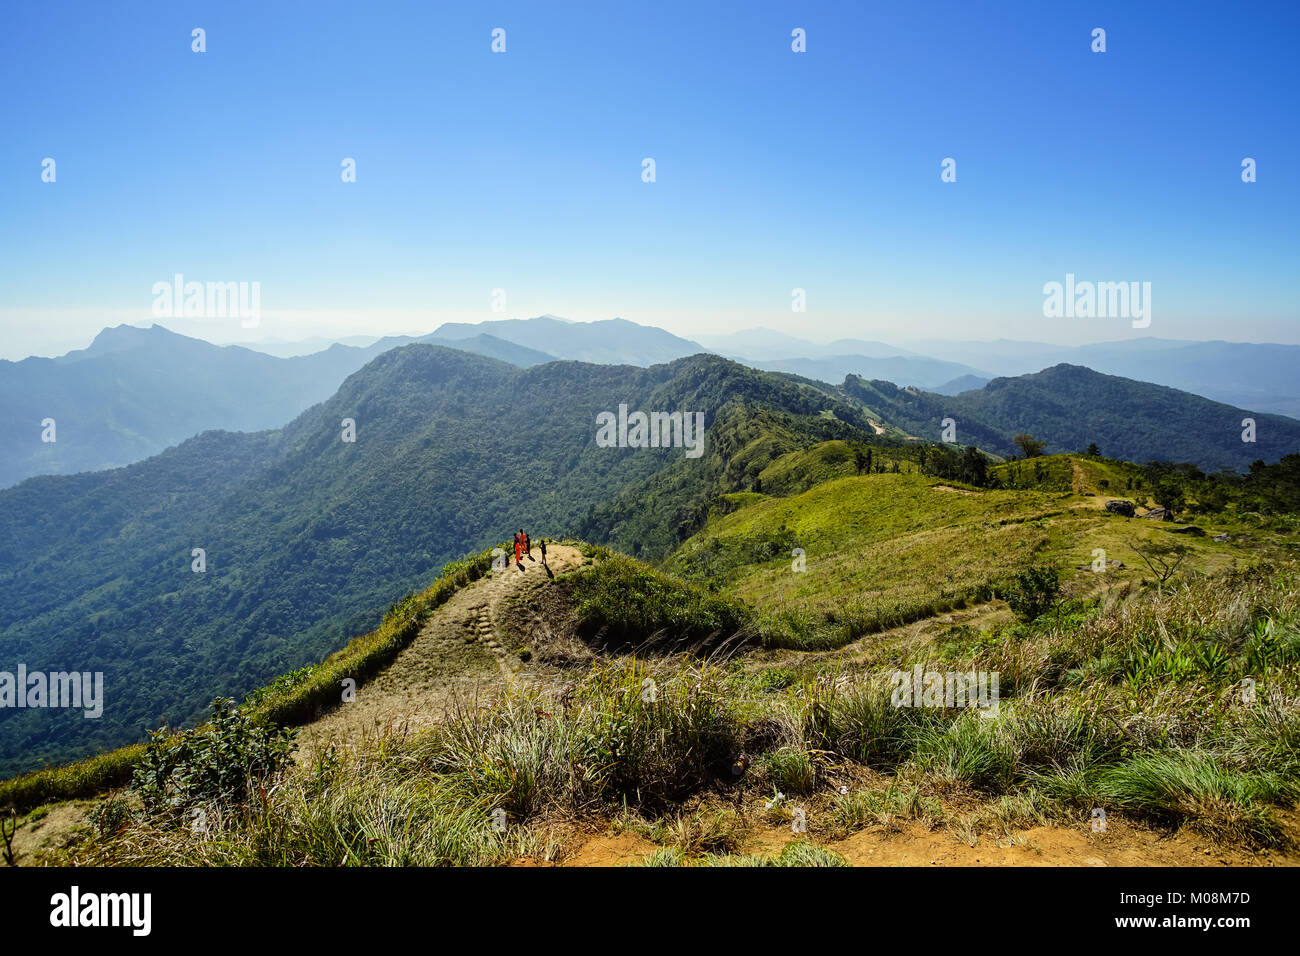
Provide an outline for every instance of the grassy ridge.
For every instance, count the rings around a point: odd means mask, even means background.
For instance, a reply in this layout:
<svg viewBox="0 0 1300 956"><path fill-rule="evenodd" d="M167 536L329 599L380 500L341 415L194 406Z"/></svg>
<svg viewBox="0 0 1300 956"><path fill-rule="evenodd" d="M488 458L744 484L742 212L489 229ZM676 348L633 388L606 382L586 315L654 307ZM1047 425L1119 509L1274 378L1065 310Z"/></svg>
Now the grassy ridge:
<svg viewBox="0 0 1300 956"><path fill-rule="evenodd" d="M206 833L164 815L134 816L112 832L93 833L70 854L76 864L293 865L485 865L527 857L554 859L563 852L551 824L577 815L614 816L661 845L646 865L841 865L842 860L815 842L912 817L965 834L1055 823L1086 827L1094 809L1163 826L1188 825L1218 841L1273 847L1286 841L1275 810L1300 798L1300 567L1289 565L1218 576L1117 604L975 634L957 631L941 646L918 646L896 659L892 650L851 665L825 660L820 672L784 686L760 679L738 659L721 666L685 658L617 659L598 665L566 693L525 688L485 706L467 704L415 736L374 741L355 756L332 755L287 769L279 785L234 804L212 806ZM891 701L888 674L913 662L959 670L994 669L1004 674L1001 708L991 719L964 708L898 707ZM787 825L797 809L806 818L808 836L773 858L737 853L746 806L760 807L767 822ZM1182 642L1220 647L1220 657L1201 656L1193 669L1137 667L1138 659ZM712 610L700 602L688 613L706 628ZM1258 694L1242 695L1238 677L1253 673ZM740 777L730 771L742 753L749 767Z"/></svg>
<svg viewBox="0 0 1300 956"><path fill-rule="evenodd" d="M1069 491L1073 480L1088 489L1101 480L1122 482L1124 474L1101 463L1081 464L1076 474L1073 457L1063 456L999 467L1038 468L1041 483L1062 489L977 489L908 472L857 476L836 442L778 460L781 473L826 469L828 460L849 473L788 497L766 497L752 493L721 501L705 528L686 542L665 564L665 568L749 602L767 617L768 643L807 649L833 647L870 633L990 599L1017 570L1032 561L1060 565L1078 590L1093 592L1101 585L1139 584L1148 570L1136 548L1174 544L1187 548L1186 569L1206 573L1226 569L1236 560L1269 552L1271 539L1214 542L1210 536L1170 536L1169 524L1122 518L1104 511L1105 494L1089 497ZM1209 518L1209 528L1251 537L1256 527L1245 517L1226 513ZM1090 573L1099 548L1112 564L1105 576ZM803 550L803 571L797 571L796 548Z"/></svg>

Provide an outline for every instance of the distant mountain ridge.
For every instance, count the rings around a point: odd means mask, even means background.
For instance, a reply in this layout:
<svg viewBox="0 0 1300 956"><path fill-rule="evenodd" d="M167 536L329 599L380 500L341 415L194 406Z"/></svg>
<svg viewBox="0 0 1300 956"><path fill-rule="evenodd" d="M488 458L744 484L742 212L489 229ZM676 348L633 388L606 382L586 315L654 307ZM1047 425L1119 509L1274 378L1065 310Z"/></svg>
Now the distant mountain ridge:
<svg viewBox="0 0 1300 956"><path fill-rule="evenodd" d="M708 351L698 343L677 336L652 326L646 326L619 318L582 323L568 322L548 315L533 318L490 320L475 324L463 323L445 323L437 328L430 338L446 342L461 341L485 331L500 338L531 348L544 351L558 358L603 364L625 364L645 367Z"/></svg>
<svg viewBox="0 0 1300 956"><path fill-rule="evenodd" d="M755 366L772 371L783 371L826 382L840 382L848 375L852 374L867 378L888 380L902 385L913 385L925 388L937 387L958 378L987 381L964 365L921 357L904 356L870 357L862 355L846 355L837 357L792 359L754 362Z"/></svg>
<svg viewBox="0 0 1300 956"><path fill-rule="evenodd" d="M706 351L699 343L620 318L580 324L551 316L446 324L424 337L389 336L362 346L334 344L309 354L281 358L243 346L217 346L164 329L120 326L103 330L88 347L59 356L0 363L0 488L32 476L100 470L139 461L209 429L254 431L281 426L310 406L329 397L345 378L384 351L416 342L435 343L494 358L525 368L561 359L646 367ZM847 375L951 395L982 387L992 376L949 355L984 366L1023 368L1026 373L1040 371L1039 359L1057 354L1092 356L1087 368L1202 395L1222 404L1259 413L1300 415L1300 347L1217 342L1190 343L1148 338L1069 349L1024 342L933 344L938 358L881 343L847 338L820 345L768 329L751 329L729 335L702 337L714 349L744 348L757 355L799 349L804 355L763 358L728 356L751 366L827 383L842 382ZM54 419L56 442L41 441L45 420Z"/></svg>
<svg viewBox="0 0 1300 956"><path fill-rule="evenodd" d="M1196 463L1208 471L1228 466L1244 473L1254 460L1275 461L1300 449L1300 421L1281 416L1251 412L1168 387L1107 375L1079 366L1061 364L1033 374L992 379L983 389L952 395L896 388L892 383L848 377L844 389L890 422L925 440L941 441L945 417L955 421L957 444L973 444L1002 455L1020 454L1012 439L1020 432L1048 442L1047 452L1082 451L1095 441L1105 455L1144 463L1153 460ZM1255 442L1243 441L1243 419L1255 421Z"/></svg>
<svg viewBox="0 0 1300 956"><path fill-rule="evenodd" d="M1239 407L1300 419L1300 345L1215 341L1197 342L1152 338L1135 339L1071 347L1006 340L991 342L963 341L914 343L915 347L936 358L968 362L998 376L1023 375L1063 363L1087 367L1099 372L1175 388Z"/></svg>
<svg viewBox="0 0 1300 956"><path fill-rule="evenodd" d="M102 330L88 347L56 358L29 358L18 362L0 361L0 487L8 487L36 474L69 474L118 467L152 456L206 430L256 431L280 426L335 392L344 379L378 354L411 341L408 337L386 338L362 348L337 344L308 355L280 358L239 346L218 346L154 325L146 328L123 325ZM523 366L551 361L553 356L481 333L457 340L454 347ZM43 421L54 419L53 442L43 441Z"/></svg>

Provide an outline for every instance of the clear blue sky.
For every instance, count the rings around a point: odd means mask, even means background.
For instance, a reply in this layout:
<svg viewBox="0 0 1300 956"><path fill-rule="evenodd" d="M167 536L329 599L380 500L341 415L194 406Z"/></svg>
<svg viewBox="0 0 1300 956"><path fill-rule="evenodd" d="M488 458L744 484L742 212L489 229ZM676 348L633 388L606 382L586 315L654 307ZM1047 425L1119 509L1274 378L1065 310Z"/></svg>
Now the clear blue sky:
<svg viewBox="0 0 1300 956"><path fill-rule="evenodd" d="M505 288L509 318L548 312L584 321L618 315L690 336L764 325L812 338L1013 338L1067 343L1137 336L1300 342L1300 240L1298 4L1294 3L698 3L95 3L6 4L0 18L4 135L0 139L0 355L51 354L86 342L102 324L150 321L151 285L182 271L188 280L261 282L263 325L250 334L229 320L165 322L175 330L220 340L430 330L442 321L491 319L491 289ZM1124 320L1044 319L1041 287L1070 271L1082 279L1151 281L1153 324L1139 334ZM1258 160L1258 183L1240 182L1242 157ZM791 288L807 289L808 313L790 312ZM1092 28L1107 29L1107 53L1090 52ZM940 182L942 158L957 159L957 183ZM207 53L191 53L191 28L207 30ZM342 158L356 158L358 182L340 182ZM492 28L507 30L507 53L490 52ZM807 53L790 51L792 28L807 30ZM41 183L41 160L57 160L57 183ZM642 158L657 160L657 183L641 182Z"/></svg>

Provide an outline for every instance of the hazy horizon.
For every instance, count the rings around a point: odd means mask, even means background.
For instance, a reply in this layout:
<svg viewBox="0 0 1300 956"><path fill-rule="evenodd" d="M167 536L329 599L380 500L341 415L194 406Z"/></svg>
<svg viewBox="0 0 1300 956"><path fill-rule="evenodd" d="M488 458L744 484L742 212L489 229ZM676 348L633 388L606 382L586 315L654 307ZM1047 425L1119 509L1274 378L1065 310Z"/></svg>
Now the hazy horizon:
<svg viewBox="0 0 1300 956"><path fill-rule="evenodd" d="M606 11L501 3L488 12L393 4L384 16L300 16L294 8L237 2L209 12L143 2L121 18L16 6L4 15L12 50L0 69L12 96L0 164L11 249L0 263L0 354L60 354L85 343L103 326L154 320L154 286L177 275L202 283L258 283L261 309L255 330L225 316L179 321L176 332L219 342L426 333L443 323L551 313L582 322L618 316L689 338L758 326L816 338L1010 340L1072 345L1137 337L1300 344L1300 320L1291 287L1300 265L1300 184L1285 170L1299 142L1300 85L1290 47L1300 8L1264 3L1244 17L1216 4L1090 5L1085 11L1023 2L991 12L961 3L922 3L895 10L754 3L737 10L677 3ZM1046 318L1044 286L1070 276L1096 283L1150 283L1150 325L1134 329L1127 318ZM1105 52L1093 51L1095 29L1106 30ZM1242 181L1245 161L1258 165L1255 181ZM192 49L193 30L205 30L203 51Z"/></svg>
<svg viewBox="0 0 1300 956"><path fill-rule="evenodd" d="M105 325L64 347L44 352L29 352L22 354L0 354L0 360L16 362L28 358L57 358L70 352L87 349L101 332L123 326L146 329L156 325L172 333L199 340L218 346L241 346L255 350L260 346L277 346L288 347L301 344L316 345L311 351L322 350L338 343L365 347L384 338L407 336L417 338L432 334L440 325L377 334L370 332L342 332L338 334L317 334L294 338L272 335L244 338L225 335L204 335L202 329L185 330L176 323L151 319L139 322L118 322ZM662 329L714 352L709 342L722 336L750 332L777 332L819 347L824 347L842 338L875 341L904 350L922 349L928 344L938 346L964 343L981 344L1005 343L1053 348L1068 348L1117 344L1124 338L1098 339L1066 344L1034 339L995 338L935 339L918 338L910 335L891 338L873 335L836 336L832 337L805 335L764 326L749 326L729 332L698 335L681 334L670 329ZM446 320L483 326L498 321L523 321L545 317L576 325L580 325L626 317L610 316L605 319L577 320L551 314L523 316L501 316L471 320ZM1277 342L1248 343L1238 339L1184 339L1158 335L1136 334L1130 337L1134 341L1164 341L1191 344L1218 342L1233 344L1293 344ZM781 357L793 359L810 357L792 353ZM636 323L644 327L663 328L645 323ZM484 328L484 333L493 334L490 329Z"/></svg>

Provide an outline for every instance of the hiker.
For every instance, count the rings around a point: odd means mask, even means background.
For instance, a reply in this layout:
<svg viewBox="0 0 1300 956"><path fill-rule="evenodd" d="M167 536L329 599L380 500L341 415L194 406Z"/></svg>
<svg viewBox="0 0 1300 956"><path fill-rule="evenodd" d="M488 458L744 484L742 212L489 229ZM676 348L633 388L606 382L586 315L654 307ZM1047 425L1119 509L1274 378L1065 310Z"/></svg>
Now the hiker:
<svg viewBox="0 0 1300 956"><path fill-rule="evenodd" d="M540 547L542 559L542 563L546 565L547 557L547 552L546 541L543 537L540 544Z"/></svg>
<svg viewBox="0 0 1300 956"><path fill-rule="evenodd" d="M532 544L530 536L526 533L524 535L524 549L531 562L536 560L532 555Z"/></svg>
<svg viewBox="0 0 1300 956"><path fill-rule="evenodd" d="M522 529L514 537L514 548L516 564L519 569L522 570L522 562L521 558L522 544Z"/></svg>

